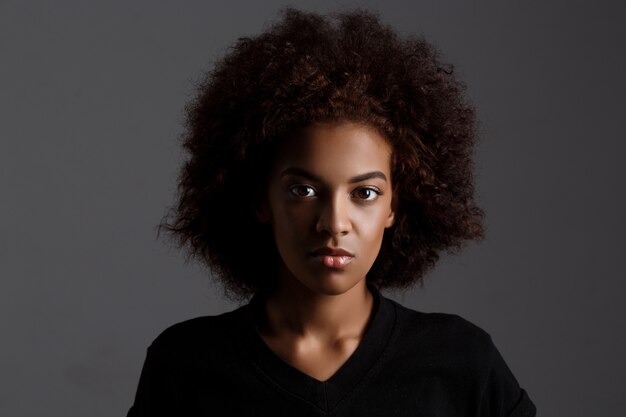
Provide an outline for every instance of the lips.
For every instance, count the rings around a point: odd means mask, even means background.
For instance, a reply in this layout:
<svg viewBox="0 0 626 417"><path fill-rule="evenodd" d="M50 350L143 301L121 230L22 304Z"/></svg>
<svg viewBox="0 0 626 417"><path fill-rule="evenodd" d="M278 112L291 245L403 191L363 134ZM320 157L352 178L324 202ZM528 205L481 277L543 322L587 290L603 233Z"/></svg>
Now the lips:
<svg viewBox="0 0 626 417"><path fill-rule="evenodd" d="M343 268L347 266L352 260L354 258L354 254L342 248L321 247L315 250L310 254L317 259L325 266L331 268Z"/></svg>

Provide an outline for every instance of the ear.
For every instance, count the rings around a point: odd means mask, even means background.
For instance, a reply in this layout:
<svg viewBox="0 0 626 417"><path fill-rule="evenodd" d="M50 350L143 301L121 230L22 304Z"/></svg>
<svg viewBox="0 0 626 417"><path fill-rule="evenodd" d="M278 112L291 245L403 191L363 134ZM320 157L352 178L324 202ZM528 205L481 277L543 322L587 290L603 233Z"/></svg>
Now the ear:
<svg viewBox="0 0 626 417"><path fill-rule="evenodd" d="M254 211L254 217L258 222L263 224L267 223L271 223L271 216L267 201L264 200L255 206Z"/></svg>
<svg viewBox="0 0 626 417"><path fill-rule="evenodd" d="M389 228L390 227L394 224L395 218L395 212L392 210L391 210L385 224L385 228Z"/></svg>
<svg viewBox="0 0 626 417"><path fill-rule="evenodd" d="M393 191L392 197L391 206L389 214L386 220L385 227L385 228L389 228L390 227L394 224L395 218L395 214L397 207L397 198L395 190Z"/></svg>

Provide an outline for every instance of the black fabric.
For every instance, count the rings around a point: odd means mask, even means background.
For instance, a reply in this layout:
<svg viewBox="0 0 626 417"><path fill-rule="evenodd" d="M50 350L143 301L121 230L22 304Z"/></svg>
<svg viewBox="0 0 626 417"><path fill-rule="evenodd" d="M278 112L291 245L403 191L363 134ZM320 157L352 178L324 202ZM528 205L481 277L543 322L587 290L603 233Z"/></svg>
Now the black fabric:
<svg viewBox="0 0 626 417"><path fill-rule="evenodd" d="M291 366L270 349L256 331L254 318L262 304L259 297L255 297L246 305L221 315L200 317L171 326L155 339L149 348L139 382L134 404L128 412L128 417L165 416L338 416L490 416L531 417L536 415L536 409L525 390L521 388L487 333L461 317L451 314L417 312L385 297L371 286L374 297L374 312L360 343L352 355L329 380L319 381Z"/></svg>

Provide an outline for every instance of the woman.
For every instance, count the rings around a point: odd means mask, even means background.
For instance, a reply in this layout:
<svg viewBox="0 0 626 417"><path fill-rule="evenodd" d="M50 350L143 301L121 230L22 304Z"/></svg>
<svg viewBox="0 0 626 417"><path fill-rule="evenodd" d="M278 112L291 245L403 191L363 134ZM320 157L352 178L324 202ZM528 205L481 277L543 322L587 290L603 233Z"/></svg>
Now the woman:
<svg viewBox="0 0 626 417"><path fill-rule="evenodd" d="M196 318L168 328L150 345L130 416L258 415L263 416L535 416L535 406L517 382L486 332L456 315L413 311L382 295L379 290L422 284L424 276L435 264L441 251L460 249L465 241L483 239L483 211L474 204L471 155L475 137L473 108L462 99L463 86L439 60L433 46L418 38L401 39L369 12L357 11L335 15L337 24L329 18L288 8L279 22L257 37L240 39L233 50L216 65L188 108L188 126L183 143L189 154L179 181L179 201L171 222L163 224L193 256L206 264L223 285L227 296L248 303L221 315Z"/></svg>

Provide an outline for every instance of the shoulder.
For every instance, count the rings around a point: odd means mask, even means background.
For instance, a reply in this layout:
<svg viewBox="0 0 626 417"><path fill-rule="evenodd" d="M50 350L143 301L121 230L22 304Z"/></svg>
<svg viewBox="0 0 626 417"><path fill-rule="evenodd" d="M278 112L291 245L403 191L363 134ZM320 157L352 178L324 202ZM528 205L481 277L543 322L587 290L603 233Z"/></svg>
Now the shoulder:
<svg viewBox="0 0 626 417"><path fill-rule="evenodd" d="M154 338L148 349L153 352L166 353L177 353L182 354L200 350L204 350L208 347L215 349L228 344L232 333L239 324L238 319L245 305L234 310L215 315L202 316L193 318L176 323L166 328Z"/></svg>
<svg viewBox="0 0 626 417"><path fill-rule="evenodd" d="M458 341L462 340L466 343L487 344L491 342L491 336L487 332L477 325L467 319L456 314L439 312L423 312L405 306L393 300L390 301L395 304L399 322L401 325L401 330L410 334L419 335L421 339L426 336L443 341Z"/></svg>
<svg viewBox="0 0 626 417"><path fill-rule="evenodd" d="M408 357L418 355L426 361L435 365L435 363L464 368L472 368L478 372L484 371L485 366L488 366L495 349L491 335L474 323L456 314L437 312L425 312L414 310L395 301L391 300L396 305L397 319L397 332L398 344L400 351L404 351Z"/></svg>
<svg viewBox="0 0 626 417"><path fill-rule="evenodd" d="M454 393L458 396L465 395L468 400L474 403L476 408L481 410L480 415L503 415L535 416L536 409L525 390L523 390L495 345L490 334L474 323L456 314L435 312L427 313L411 309L391 300L395 304L397 315L397 337L395 345L404 369L419 375L427 375L432 378L459 388Z"/></svg>

